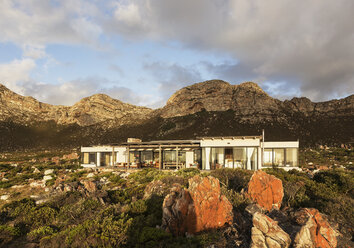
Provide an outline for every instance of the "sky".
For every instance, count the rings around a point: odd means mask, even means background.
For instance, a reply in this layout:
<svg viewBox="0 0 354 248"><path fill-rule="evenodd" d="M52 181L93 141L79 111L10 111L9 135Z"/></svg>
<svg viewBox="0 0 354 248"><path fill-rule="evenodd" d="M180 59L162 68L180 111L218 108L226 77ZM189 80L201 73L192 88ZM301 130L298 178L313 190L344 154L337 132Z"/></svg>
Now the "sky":
<svg viewBox="0 0 354 248"><path fill-rule="evenodd" d="M345 97L354 93L354 0L348 0L218 0L137 0L125 1L101 0L0 0L0 83L20 94L34 97L43 102L54 104L71 105L83 98L98 93L104 93L123 102L155 108L163 106L171 95L180 88L205 80L220 79L236 85L249 80L258 83L268 94L281 100L304 96L316 102Z"/></svg>

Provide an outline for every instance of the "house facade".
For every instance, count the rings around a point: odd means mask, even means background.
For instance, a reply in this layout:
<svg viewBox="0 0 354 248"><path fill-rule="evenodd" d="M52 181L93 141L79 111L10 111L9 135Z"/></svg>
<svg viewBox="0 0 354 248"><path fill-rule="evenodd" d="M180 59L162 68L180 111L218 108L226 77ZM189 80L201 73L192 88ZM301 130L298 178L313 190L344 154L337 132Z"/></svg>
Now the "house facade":
<svg viewBox="0 0 354 248"><path fill-rule="evenodd" d="M206 170L211 170L221 168L241 168L251 170L256 170L269 167L276 167L283 168L287 170L298 168L298 155L299 141L264 142L262 136L230 136L228 137L204 137L194 140L165 140L144 142L138 139L130 139L125 143L100 146L81 147L82 159L82 167L89 167L114 166L126 168L137 168L152 167L164 169L196 168Z"/></svg>

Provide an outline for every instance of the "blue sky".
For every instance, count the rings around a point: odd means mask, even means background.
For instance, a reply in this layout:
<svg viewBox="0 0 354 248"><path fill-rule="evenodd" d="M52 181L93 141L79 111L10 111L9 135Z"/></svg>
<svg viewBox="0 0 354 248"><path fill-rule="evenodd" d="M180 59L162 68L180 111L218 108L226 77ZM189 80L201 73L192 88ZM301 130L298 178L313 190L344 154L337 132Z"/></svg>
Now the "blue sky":
<svg viewBox="0 0 354 248"><path fill-rule="evenodd" d="M203 0L133 0L129 1L67 0L58 1L44 0L0 0L0 29L2 33L0 40L0 82L20 94L33 96L41 101L54 104L72 105L84 97L98 93L104 93L125 102L157 108L163 106L171 95L178 89L204 80L221 79L237 85L245 81L256 81L269 95L282 99L289 99L295 96L305 96L314 101L321 101L348 96L354 92L354 32L352 22L354 3L350 0L331 1L327 0L299 1L277 0L262 1L258 0L225 0L221 1Z"/></svg>

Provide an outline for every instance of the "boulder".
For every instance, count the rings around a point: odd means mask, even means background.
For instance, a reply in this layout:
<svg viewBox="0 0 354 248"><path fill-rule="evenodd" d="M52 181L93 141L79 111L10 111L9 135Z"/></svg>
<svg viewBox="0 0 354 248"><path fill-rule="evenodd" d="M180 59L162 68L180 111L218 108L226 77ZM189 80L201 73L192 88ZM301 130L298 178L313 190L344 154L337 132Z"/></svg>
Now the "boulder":
<svg viewBox="0 0 354 248"><path fill-rule="evenodd" d="M269 217L261 213L258 212L253 215L253 226L251 230L251 248L257 248L261 247L268 248L285 248L289 247L291 243L291 239L289 235L281 229L278 225L278 223Z"/></svg>
<svg viewBox="0 0 354 248"><path fill-rule="evenodd" d="M48 169L44 171L44 175L49 175L54 173L54 170L52 169Z"/></svg>
<svg viewBox="0 0 354 248"><path fill-rule="evenodd" d="M231 224L233 219L232 205L225 196L221 195L219 180L211 176L205 177L195 176L189 180L189 189L184 189L179 185L174 185L171 190L171 193L166 196L163 203L163 219L162 227L175 235L193 234L205 230L212 229L224 226L226 223Z"/></svg>
<svg viewBox="0 0 354 248"><path fill-rule="evenodd" d="M284 194L282 183L282 181L274 176L268 174L261 170L257 170L252 176L248 184L248 188L247 190L246 197L258 204L262 208L265 210L270 211L273 209L280 209L280 208Z"/></svg>
<svg viewBox="0 0 354 248"><path fill-rule="evenodd" d="M304 224L299 231L296 236L294 242L294 247L297 248L313 248L311 247L332 248L337 247L337 242L336 233L334 229L330 225L324 216L316 209L313 208L309 209L305 208L300 210L295 214L296 220L299 224Z"/></svg>
<svg viewBox="0 0 354 248"><path fill-rule="evenodd" d="M10 197L10 195L1 195L0 198L0 200L5 200L5 201L9 199Z"/></svg>
<svg viewBox="0 0 354 248"><path fill-rule="evenodd" d="M48 181L53 179L54 178L50 175L47 175L43 177L43 181Z"/></svg>

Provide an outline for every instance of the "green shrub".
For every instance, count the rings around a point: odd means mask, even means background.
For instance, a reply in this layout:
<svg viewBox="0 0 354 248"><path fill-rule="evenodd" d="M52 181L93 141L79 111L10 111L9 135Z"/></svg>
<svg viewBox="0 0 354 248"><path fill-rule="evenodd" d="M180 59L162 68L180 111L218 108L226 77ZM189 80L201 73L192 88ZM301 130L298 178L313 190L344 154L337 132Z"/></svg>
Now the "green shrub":
<svg viewBox="0 0 354 248"><path fill-rule="evenodd" d="M21 236L21 232L20 228L7 225L0 225L0 246L2 247L6 247L6 244L10 242L14 239L20 236Z"/></svg>
<svg viewBox="0 0 354 248"><path fill-rule="evenodd" d="M214 170L209 174L212 176L219 179L220 183L224 185L229 189L232 189L239 192L244 188L248 186L247 185L253 173L253 171L238 169L225 168L221 169Z"/></svg>
<svg viewBox="0 0 354 248"><path fill-rule="evenodd" d="M48 226L42 226L36 229L27 234L27 237L32 240L39 240L44 237L47 236L52 235L55 231L52 227Z"/></svg>

